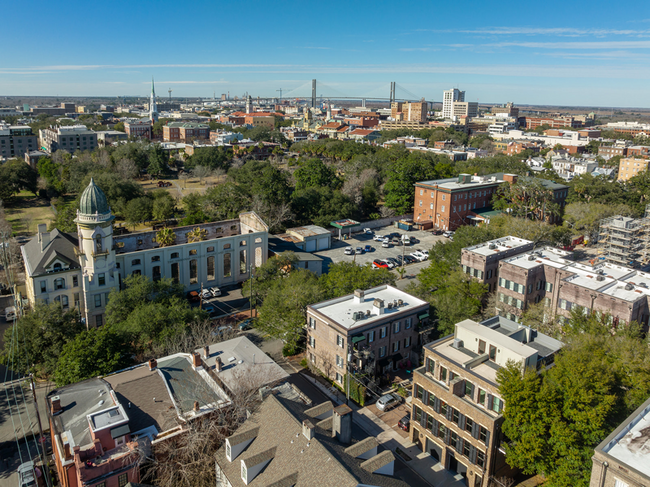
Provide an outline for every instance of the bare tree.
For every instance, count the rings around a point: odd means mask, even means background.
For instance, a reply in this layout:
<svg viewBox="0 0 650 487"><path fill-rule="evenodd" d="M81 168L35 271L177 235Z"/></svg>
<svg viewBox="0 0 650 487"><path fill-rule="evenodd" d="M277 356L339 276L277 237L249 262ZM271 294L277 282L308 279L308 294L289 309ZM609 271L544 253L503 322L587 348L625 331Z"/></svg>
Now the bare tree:
<svg viewBox="0 0 650 487"><path fill-rule="evenodd" d="M124 158L117 163L117 171L120 176L124 179L133 179L137 177L139 173L138 167L134 161L128 158Z"/></svg>
<svg viewBox="0 0 650 487"><path fill-rule="evenodd" d="M203 185L203 180L208 177L212 174L212 170L209 167L205 166L199 166L201 165L194 167L191 171L192 176L198 178L201 185L202 183Z"/></svg>
<svg viewBox="0 0 650 487"><path fill-rule="evenodd" d="M251 206L252 211L255 211L269 225L269 229L272 233L281 229L283 223L294 218L290 203L286 202L273 203L269 204L265 203L257 194L253 199Z"/></svg>
<svg viewBox="0 0 650 487"><path fill-rule="evenodd" d="M383 218L395 216L395 210L386 206L382 205L380 208L380 214Z"/></svg>
<svg viewBox="0 0 650 487"><path fill-rule="evenodd" d="M515 480L511 478L507 477L501 477L497 478L493 477L490 477L489 482L489 487L511 487L515 484Z"/></svg>
<svg viewBox="0 0 650 487"><path fill-rule="evenodd" d="M230 318L226 318L214 321L208 319L190 323L185 333L171 337L154 347L152 353L152 357L146 357L148 358L164 356L179 353L191 353L200 348L206 345L222 342L239 336L234 319Z"/></svg>
<svg viewBox="0 0 650 487"><path fill-rule="evenodd" d="M98 152L97 157L97 163L101 166L106 168L110 167L112 163L111 158L108 152L104 149Z"/></svg>

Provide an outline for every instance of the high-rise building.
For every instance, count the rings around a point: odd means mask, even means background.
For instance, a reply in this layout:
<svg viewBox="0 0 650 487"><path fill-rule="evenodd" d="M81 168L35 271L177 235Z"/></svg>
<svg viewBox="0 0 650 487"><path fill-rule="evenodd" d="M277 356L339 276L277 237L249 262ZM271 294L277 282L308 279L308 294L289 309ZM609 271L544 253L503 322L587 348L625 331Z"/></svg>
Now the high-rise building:
<svg viewBox="0 0 650 487"><path fill-rule="evenodd" d="M149 109L150 107L150 119L152 123L154 123L158 121L158 114L155 96L154 83L153 76L152 79L152 86L150 100Z"/></svg>
<svg viewBox="0 0 650 487"><path fill-rule="evenodd" d="M453 89L447 90L443 92L443 117L447 119L451 119L453 115L453 102L465 102L465 92L454 88Z"/></svg>

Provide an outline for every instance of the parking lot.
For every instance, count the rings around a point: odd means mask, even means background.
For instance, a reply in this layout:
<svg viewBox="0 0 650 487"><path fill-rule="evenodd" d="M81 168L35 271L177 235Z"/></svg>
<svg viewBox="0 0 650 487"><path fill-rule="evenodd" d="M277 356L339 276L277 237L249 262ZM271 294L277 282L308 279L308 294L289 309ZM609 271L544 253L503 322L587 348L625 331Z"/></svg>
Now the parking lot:
<svg viewBox="0 0 650 487"><path fill-rule="evenodd" d="M403 402L398 406L386 411L381 411L377 409L376 404L372 404L365 407L371 412L383 421L388 426L398 433L403 438L407 438L410 434L398 427L398 421L408 413L410 412L410 405L404 402Z"/></svg>
<svg viewBox="0 0 650 487"><path fill-rule="evenodd" d="M353 261L361 265L370 264L376 259L384 260L389 257L395 258L399 255L407 255L418 250L430 250L437 241L447 241L446 237L433 235L431 232L415 230L411 231L405 231L392 226L375 229L373 235L361 233L353 233L350 239L344 240L332 239L332 248L314 253L325 260L324 269L332 263L347 261ZM418 242L408 246L392 245L388 248L383 248L381 242L372 240L375 235L386 236L391 233L408 234L411 238L415 237ZM347 255L343 252L347 246L354 249L370 245L373 250L361 254ZM407 272L413 266L422 267L417 264L406 265Z"/></svg>

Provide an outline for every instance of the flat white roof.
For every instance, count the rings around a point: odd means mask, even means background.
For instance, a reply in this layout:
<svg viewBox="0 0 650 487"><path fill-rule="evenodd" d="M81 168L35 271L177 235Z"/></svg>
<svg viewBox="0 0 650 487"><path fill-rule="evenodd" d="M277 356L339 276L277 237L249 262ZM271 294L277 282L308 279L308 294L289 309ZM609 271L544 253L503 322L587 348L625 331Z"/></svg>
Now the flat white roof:
<svg viewBox="0 0 650 487"><path fill-rule="evenodd" d="M353 294L312 305L308 307L324 315L329 319L348 329L359 326L363 326L386 317L413 313L415 309L424 305L428 306L428 303L405 292L391 286L385 285L364 291L364 297L362 302L356 303ZM372 305L375 299L384 300L384 314L379 314L377 309ZM354 320L353 313L370 311L370 315L359 320ZM388 309L388 303L398 302L402 300L403 305Z"/></svg>
<svg viewBox="0 0 650 487"><path fill-rule="evenodd" d="M507 236L497 239L496 239L472 246L466 248L466 250L485 256L492 255L502 251L520 247L534 243L531 241L511 236ZM495 248L491 249L489 244L494 244Z"/></svg>
<svg viewBox="0 0 650 487"><path fill-rule="evenodd" d="M636 416L632 417L619 434L614 437L615 438L602 448L602 451L617 459L624 464L633 468L650 478L650 405L647 401L644 408Z"/></svg>

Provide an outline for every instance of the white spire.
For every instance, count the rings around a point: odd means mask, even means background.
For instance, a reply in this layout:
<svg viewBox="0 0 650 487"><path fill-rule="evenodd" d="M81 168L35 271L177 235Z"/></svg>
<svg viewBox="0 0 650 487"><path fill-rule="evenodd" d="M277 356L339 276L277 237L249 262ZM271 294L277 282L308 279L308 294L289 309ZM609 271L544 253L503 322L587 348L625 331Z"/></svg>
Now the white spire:
<svg viewBox="0 0 650 487"><path fill-rule="evenodd" d="M150 119L152 123L158 121L158 115L155 95L154 82L153 75L152 77L152 81L150 101Z"/></svg>

